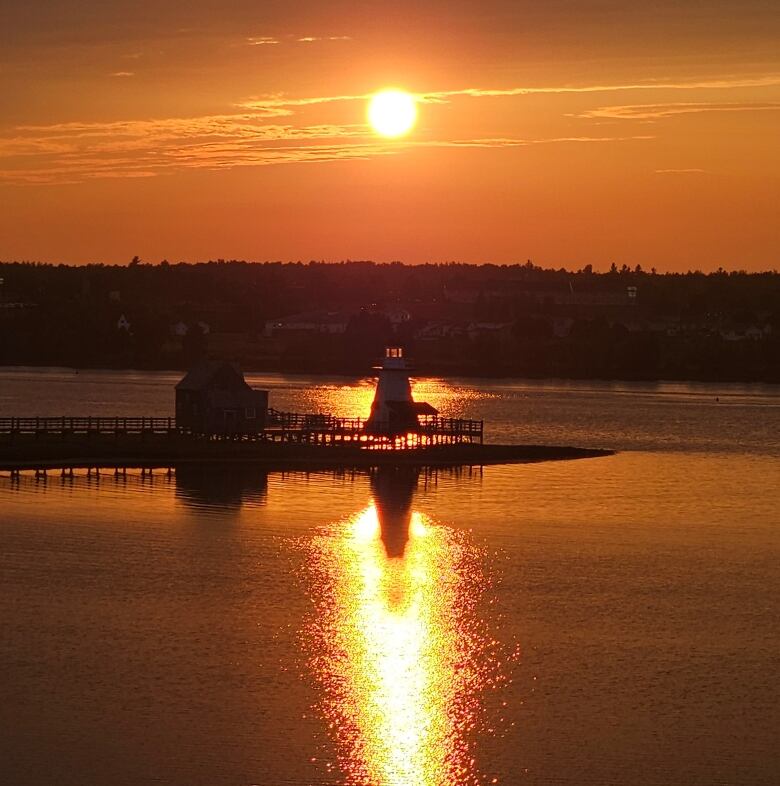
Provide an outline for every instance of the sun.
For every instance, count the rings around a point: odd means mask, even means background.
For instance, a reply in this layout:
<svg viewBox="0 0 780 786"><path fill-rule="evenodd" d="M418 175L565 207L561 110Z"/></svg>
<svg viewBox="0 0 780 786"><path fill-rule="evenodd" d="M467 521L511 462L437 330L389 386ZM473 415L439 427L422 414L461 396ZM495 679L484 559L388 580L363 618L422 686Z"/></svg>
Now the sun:
<svg viewBox="0 0 780 786"><path fill-rule="evenodd" d="M370 124L378 134L388 137L398 137L408 132L414 126L417 116L417 105L414 96L405 91L397 89L385 89L372 96L368 108L368 119Z"/></svg>

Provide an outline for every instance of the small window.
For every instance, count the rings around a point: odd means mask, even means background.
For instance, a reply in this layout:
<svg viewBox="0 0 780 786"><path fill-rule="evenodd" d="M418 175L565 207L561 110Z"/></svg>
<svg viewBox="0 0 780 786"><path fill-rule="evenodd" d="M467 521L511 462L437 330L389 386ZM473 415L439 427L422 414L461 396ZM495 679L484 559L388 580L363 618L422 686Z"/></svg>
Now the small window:
<svg viewBox="0 0 780 786"><path fill-rule="evenodd" d="M245 408L245 418L249 420L257 419L256 418L256 408Z"/></svg>

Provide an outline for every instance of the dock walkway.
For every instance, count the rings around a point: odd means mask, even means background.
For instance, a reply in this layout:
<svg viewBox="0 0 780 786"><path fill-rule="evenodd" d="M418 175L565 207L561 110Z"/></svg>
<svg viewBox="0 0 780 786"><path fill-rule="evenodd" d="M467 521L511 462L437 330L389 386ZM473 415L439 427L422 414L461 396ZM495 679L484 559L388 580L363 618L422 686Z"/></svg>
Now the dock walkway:
<svg viewBox="0 0 780 786"><path fill-rule="evenodd" d="M57 437L66 440L76 437L111 436L120 439L129 435L139 436L162 435L177 438L185 437L196 439L303 444L325 446L351 445L365 449L400 450L469 443L484 443L484 421L436 417L426 418L410 433L389 435L369 432L364 418L340 418L325 414L305 414L281 412L269 408L263 427L253 431L226 431L205 435L195 434L177 424L174 417L0 417L0 440L13 442L31 437L35 439Z"/></svg>
<svg viewBox="0 0 780 786"><path fill-rule="evenodd" d="M328 468L339 469L399 465L430 466L461 466L577 458L609 454L603 451L563 447L484 444L483 422L435 417L427 419L412 434L387 435L367 433L365 420L269 411L265 424L255 432L199 435L177 426L174 417L76 417L0 418L0 471L15 474L26 471L40 472L81 470L98 473L102 470L124 472L130 468L149 472L189 464L257 464L269 469Z"/></svg>

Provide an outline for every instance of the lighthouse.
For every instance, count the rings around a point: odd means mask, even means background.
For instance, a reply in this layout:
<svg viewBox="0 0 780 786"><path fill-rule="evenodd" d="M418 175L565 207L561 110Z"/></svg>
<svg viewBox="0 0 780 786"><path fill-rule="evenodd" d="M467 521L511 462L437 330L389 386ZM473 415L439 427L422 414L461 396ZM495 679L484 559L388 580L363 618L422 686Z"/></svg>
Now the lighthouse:
<svg viewBox="0 0 780 786"><path fill-rule="evenodd" d="M366 423L366 432L390 436L397 436L418 431L420 426L419 417L437 416L438 411L428 403L414 401L412 395L408 367L401 347L392 346L387 348L381 366L377 367L378 381L370 415Z"/></svg>

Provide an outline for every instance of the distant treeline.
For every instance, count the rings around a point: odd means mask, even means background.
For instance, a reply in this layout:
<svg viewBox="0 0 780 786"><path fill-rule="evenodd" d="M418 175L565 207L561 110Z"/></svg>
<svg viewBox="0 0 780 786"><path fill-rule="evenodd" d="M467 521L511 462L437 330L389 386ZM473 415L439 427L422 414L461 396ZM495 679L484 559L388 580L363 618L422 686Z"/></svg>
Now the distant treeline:
<svg viewBox="0 0 780 786"><path fill-rule="evenodd" d="M421 372L469 374L655 379L660 378L780 381L780 273L729 272L665 274L624 266L599 274L587 266L577 271L543 269L530 263L509 266L452 264L414 266L365 262L253 263L219 260L205 263L145 264L137 257L127 266L94 265L76 266L0 261L0 363L153 368L184 367L204 353L218 354L239 361L246 369L358 373L365 371L387 341L405 343ZM344 314L346 330L268 333L268 323L296 314Z"/></svg>

